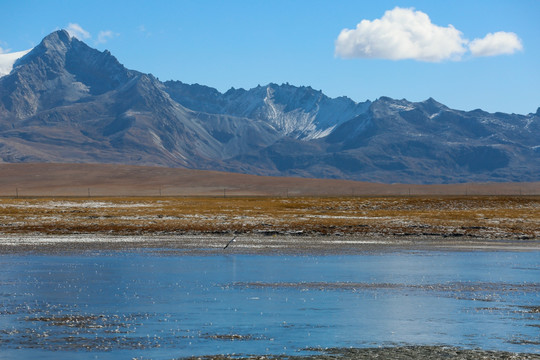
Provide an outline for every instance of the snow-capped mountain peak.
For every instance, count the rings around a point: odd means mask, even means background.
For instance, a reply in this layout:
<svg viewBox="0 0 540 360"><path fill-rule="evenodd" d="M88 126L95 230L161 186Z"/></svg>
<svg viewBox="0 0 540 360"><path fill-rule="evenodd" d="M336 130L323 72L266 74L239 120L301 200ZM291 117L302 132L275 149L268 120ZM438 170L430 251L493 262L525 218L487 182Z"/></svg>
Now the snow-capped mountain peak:
<svg viewBox="0 0 540 360"><path fill-rule="evenodd" d="M16 60L16 55L4 54L5 72L12 71L0 79L0 162L97 162L184 167L242 172L253 174L344 178L368 181L433 183L475 181L538 181L540 172L540 111L526 115L488 113L480 110L464 111L451 109L431 98L418 102L381 97L373 102L356 102L346 97L332 98L308 86L272 83L248 89L231 89L223 93L213 88L198 84L190 85L177 81L162 82L150 75L127 69L109 52L93 49L62 30L49 35L29 53Z"/></svg>

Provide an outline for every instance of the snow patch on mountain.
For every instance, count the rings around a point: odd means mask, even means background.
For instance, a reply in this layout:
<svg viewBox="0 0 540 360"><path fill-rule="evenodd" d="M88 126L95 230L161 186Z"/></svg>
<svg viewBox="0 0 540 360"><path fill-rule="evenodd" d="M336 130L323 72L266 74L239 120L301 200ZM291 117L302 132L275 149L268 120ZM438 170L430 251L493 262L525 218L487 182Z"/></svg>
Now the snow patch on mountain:
<svg viewBox="0 0 540 360"><path fill-rule="evenodd" d="M314 110L307 112L300 108L293 109L292 111L286 111L286 104L276 103L274 95L275 89L269 86L267 88L267 95L264 99L265 108L264 106L265 113L263 117L267 119L272 125L284 135L288 136L292 136L296 138L312 139L324 136L328 129L318 129L315 122L319 107L317 103Z"/></svg>
<svg viewBox="0 0 540 360"><path fill-rule="evenodd" d="M333 99L326 96L320 91L316 91L309 87L295 87L287 84L279 86L271 83L265 89L265 95L262 106L254 111L257 118L268 121L274 127L285 136L303 140L319 139L327 136L339 125L367 111L370 102L356 103L350 99L344 97Z"/></svg>
<svg viewBox="0 0 540 360"><path fill-rule="evenodd" d="M164 147L161 139L154 131L150 130L149 131L149 132L152 137L152 139L155 145L157 146L161 149L165 151L166 151L165 147Z"/></svg>
<svg viewBox="0 0 540 360"><path fill-rule="evenodd" d="M347 97L329 98L321 92L305 86L298 87L287 84L278 85L273 83L265 86L258 86L249 90L232 88L223 94L212 88L196 84L190 85L173 81L165 83L166 90L176 102L193 110L211 114L221 114L262 121L269 125L281 135L301 140L309 140L322 138L329 135L337 126L367 111L371 102L357 103Z"/></svg>
<svg viewBox="0 0 540 360"><path fill-rule="evenodd" d="M412 105L407 104L407 105L395 103L390 103L389 106L392 110L393 109L400 111L410 111L415 109L416 108Z"/></svg>
<svg viewBox="0 0 540 360"><path fill-rule="evenodd" d="M15 62L22 57L31 51L33 49L28 49L28 50L17 52L0 54L0 77L7 75L12 71Z"/></svg>

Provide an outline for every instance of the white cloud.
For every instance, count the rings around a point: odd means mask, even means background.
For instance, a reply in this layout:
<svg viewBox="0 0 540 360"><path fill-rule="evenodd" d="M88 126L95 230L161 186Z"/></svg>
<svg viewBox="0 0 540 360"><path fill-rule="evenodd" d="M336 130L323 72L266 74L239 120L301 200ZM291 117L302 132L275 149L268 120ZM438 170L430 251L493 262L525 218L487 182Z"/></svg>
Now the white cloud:
<svg viewBox="0 0 540 360"><path fill-rule="evenodd" d="M97 39L95 43L98 44L106 43L108 40L113 38L119 34L117 34L109 30L106 31L100 31L98 34Z"/></svg>
<svg viewBox="0 0 540 360"><path fill-rule="evenodd" d="M471 42L465 38L461 32L451 25L444 27L433 24L427 14L413 9L397 7L388 11L379 19L371 20L362 20L355 29L343 29L335 42L335 55L344 58L374 58L396 60L411 59L430 62L438 62L446 60L459 60L469 51L474 56L492 56L504 54L511 54L523 48L521 41L516 34L508 32L499 32L487 34L483 39L476 39Z"/></svg>
<svg viewBox="0 0 540 360"><path fill-rule="evenodd" d="M505 54L512 54L523 49L522 42L516 34L511 32L496 32L494 33L488 33L483 39L476 39L470 42L469 46L472 56L493 56Z"/></svg>
<svg viewBox="0 0 540 360"><path fill-rule="evenodd" d="M91 37L90 33L82 28L79 24L73 23L69 23L67 28L66 29L70 36L75 37L81 40L88 39Z"/></svg>
<svg viewBox="0 0 540 360"><path fill-rule="evenodd" d="M396 7L392 10L386 11L383 17L372 21L362 20L355 29L343 29L335 42L335 55L345 58L378 58L395 60L410 59L433 62L437 62L450 59L457 60L466 52L466 41L462 37L462 33L450 25L446 27L437 26L432 23L428 15L420 11Z"/></svg>

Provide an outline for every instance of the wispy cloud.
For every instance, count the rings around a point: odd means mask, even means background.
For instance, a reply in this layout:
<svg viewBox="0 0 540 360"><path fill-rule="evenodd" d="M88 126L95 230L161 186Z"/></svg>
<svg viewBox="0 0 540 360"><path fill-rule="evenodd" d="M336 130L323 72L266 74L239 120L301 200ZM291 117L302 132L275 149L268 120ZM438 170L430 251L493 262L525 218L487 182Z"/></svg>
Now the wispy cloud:
<svg viewBox="0 0 540 360"><path fill-rule="evenodd" d="M146 26L142 24L143 25L138 26L137 30L147 38L151 36L152 34L146 27Z"/></svg>
<svg viewBox="0 0 540 360"><path fill-rule="evenodd" d="M69 23L66 29L70 35L70 36L78 38L80 40L87 40L93 38L89 31L85 30L82 26L76 23ZM101 30L98 34L94 41L94 45L104 44L114 37L119 36L119 34L114 32L110 30Z"/></svg>
<svg viewBox="0 0 540 360"><path fill-rule="evenodd" d="M379 19L371 20L362 20L355 29L343 29L335 42L335 55L344 58L372 58L396 60L412 59L420 61L437 62L448 60L459 61L469 50L473 56L491 56L503 54L510 54L523 48L517 34L502 32L487 35L482 39L476 39L471 42L464 37L462 32L451 25L444 27L433 24L426 13L409 8L401 8L397 7L388 11Z"/></svg>
<svg viewBox="0 0 540 360"><path fill-rule="evenodd" d="M81 40L83 40L91 38L91 36L89 32L82 28L79 24L75 23L69 23L66 29L70 36L75 37Z"/></svg>
<svg viewBox="0 0 540 360"><path fill-rule="evenodd" d="M488 33L484 38L473 40L469 45L472 56L494 56L506 54L511 54L524 49L521 41L515 33L507 32Z"/></svg>
<svg viewBox="0 0 540 360"><path fill-rule="evenodd" d="M97 39L95 42L95 44L101 44L105 43L110 39L114 38L115 37L119 35L110 30L105 30L107 31L100 31L98 34Z"/></svg>
<svg viewBox="0 0 540 360"><path fill-rule="evenodd" d="M7 44L4 42L0 40L0 54L8 53L12 50L8 48L6 48L6 46Z"/></svg>

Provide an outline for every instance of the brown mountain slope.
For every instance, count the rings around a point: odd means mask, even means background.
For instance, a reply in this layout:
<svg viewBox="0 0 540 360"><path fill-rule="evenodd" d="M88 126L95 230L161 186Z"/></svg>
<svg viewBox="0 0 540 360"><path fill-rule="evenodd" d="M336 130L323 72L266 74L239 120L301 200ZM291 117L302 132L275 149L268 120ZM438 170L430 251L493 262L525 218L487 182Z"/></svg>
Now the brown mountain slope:
<svg viewBox="0 0 540 360"><path fill-rule="evenodd" d="M0 165L0 196L16 197L35 196L179 196L274 196L282 197L291 196L358 196L391 195L540 195L540 182L526 183L479 183L436 185L382 184L339 180L257 176L223 172L156 167L92 164L56 164L50 163L28 164L4 164Z"/></svg>

